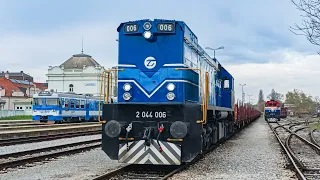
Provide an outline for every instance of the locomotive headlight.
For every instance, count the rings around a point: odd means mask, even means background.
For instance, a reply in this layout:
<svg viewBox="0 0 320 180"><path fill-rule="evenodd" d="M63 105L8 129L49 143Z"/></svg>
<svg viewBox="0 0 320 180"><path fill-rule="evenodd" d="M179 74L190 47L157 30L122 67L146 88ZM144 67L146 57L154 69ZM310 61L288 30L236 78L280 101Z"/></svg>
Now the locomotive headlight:
<svg viewBox="0 0 320 180"><path fill-rule="evenodd" d="M180 121L175 121L170 127L170 134L175 138L184 138L187 134L188 129L186 124L184 122Z"/></svg>
<svg viewBox="0 0 320 180"><path fill-rule="evenodd" d="M169 91L173 91L175 89L175 85L173 83L169 83L167 86L167 90Z"/></svg>
<svg viewBox="0 0 320 180"><path fill-rule="evenodd" d="M129 91L131 89L131 85L127 83L123 85L123 88L125 91Z"/></svg>
<svg viewBox="0 0 320 180"><path fill-rule="evenodd" d="M151 38L152 34L150 31L145 31L143 34L143 36L147 39Z"/></svg>
<svg viewBox="0 0 320 180"><path fill-rule="evenodd" d="M126 92L123 94L123 99L127 101L132 97L130 93Z"/></svg>
<svg viewBox="0 0 320 180"><path fill-rule="evenodd" d="M166 96L169 101L170 99L170 101L174 99L175 98L175 94L171 92L169 92Z"/></svg>

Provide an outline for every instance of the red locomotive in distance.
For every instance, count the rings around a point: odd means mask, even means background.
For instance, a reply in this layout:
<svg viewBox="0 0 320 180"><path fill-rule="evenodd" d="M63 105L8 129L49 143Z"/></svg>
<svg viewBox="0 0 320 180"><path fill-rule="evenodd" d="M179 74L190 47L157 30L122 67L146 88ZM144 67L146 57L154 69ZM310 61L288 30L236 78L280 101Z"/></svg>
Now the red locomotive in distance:
<svg viewBox="0 0 320 180"><path fill-rule="evenodd" d="M287 107L283 107L283 105L280 110L280 118L286 118L287 117L288 111Z"/></svg>

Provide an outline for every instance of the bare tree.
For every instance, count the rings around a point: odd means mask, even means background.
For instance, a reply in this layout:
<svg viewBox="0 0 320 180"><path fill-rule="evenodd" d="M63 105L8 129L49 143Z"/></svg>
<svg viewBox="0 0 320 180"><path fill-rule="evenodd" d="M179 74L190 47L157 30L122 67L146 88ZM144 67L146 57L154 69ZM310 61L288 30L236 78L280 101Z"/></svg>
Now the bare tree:
<svg viewBox="0 0 320 180"><path fill-rule="evenodd" d="M309 42L310 42L315 45L320 46L320 1L318 0L291 0L293 4L297 7L297 9L303 12L303 15L300 15L303 17L301 25L294 24L294 28L290 26L290 31L297 35L305 35ZM301 33L296 33L299 31ZM319 51L318 54L320 54Z"/></svg>

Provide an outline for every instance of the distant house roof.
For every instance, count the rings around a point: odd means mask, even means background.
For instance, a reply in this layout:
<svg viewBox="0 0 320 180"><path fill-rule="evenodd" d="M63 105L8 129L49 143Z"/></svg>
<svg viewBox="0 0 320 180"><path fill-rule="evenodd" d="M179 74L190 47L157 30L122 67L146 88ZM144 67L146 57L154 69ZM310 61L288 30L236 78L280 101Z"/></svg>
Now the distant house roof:
<svg viewBox="0 0 320 180"><path fill-rule="evenodd" d="M33 82L31 82L23 80L10 79L10 81L13 81L11 82L21 84L28 85L28 86L30 85L28 84L33 85Z"/></svg>
<svg viewBox="0 0 320 180"><path fill-rule="evenodd" d="M92 57L92 56L82 53L78 54L76 54L74 55L62 64L59 66L62 67L65 69L83 69L83 66L87 66L85 67L91 66L95 67L96 66L100 66L100 64L95 61Z"/></svg>
<svg viewBox="0 0 320 180"><path fill-rule="evenodd" d="M8 79L4 78L0 78L0 85L1 85L4 90L5 88L5 96L12 96L12 94L14 91L18 91L23 92L17 85Z"/></svg>
<svg viewBox="0 0 320 180"><path fill-rule="evenodd" d="M42 90L44 90L48 89L48 83L39 83L33 82L33 85L34 83L36 87Z"/></svg>
<svg viewBox="0 0 320 180"><path fill-rule="evenodd" d="M26 96L27 96L27 92L26 94L27 89L31 87L31 86L35 86L37 88L41 90L46 90L48 87L48 83L42 83L34 82L30 82L30 86L28 81L19 80L3 78L0 77L0 88L5 89L5 96L12 96L12 92L17 91L23 92L25 95Z"/></svg>
<svg viewBox="0 0 320 180"><path fill-rule="evenodd" d="M0 77L5 77L5 74L8 74L10 76L22 76L25 74L22 72L6 72L2 71L1 73L0 71Z"/></svg>

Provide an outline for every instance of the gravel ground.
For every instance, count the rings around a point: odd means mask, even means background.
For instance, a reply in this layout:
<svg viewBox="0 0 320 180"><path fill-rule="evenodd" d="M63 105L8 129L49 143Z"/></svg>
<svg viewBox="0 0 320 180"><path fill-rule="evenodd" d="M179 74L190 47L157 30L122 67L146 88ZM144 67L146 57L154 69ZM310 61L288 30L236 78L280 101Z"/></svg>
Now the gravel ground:
<svg viewBox="0 0 320 180"><path fill-rule="evenodd" d="M64 157L60 157L47 163L40 163L38 165L31 167L27 167L19 169L16 168L8 171L7 173L3 174L0 173L0 179L3 180L66 180L84 180L91 179L108 171L110 171L119 167L123 166L116 161L110 160L106 154L99 148L86 152Z"/></svg>
<svg viewBox="0 0 320 180"><path fill-rule="evenodd" d="M320 130L316 130L318 131L315 131L313 135L314 135L316 142L320 144Z"/></svg>
<svg viewBox="0 0 320 180"><path fill-rule="evenodd" d="M88 140L101 138L101 135L91 135L87 136L82 136L70 138L61 139L46 141L31 143L15 145L0 147L0 154L6 154L21 151L31 150L34 149L48 147L60 145L77 142L84 141Z"/></svg>
<svg viewBox="0 0 320 180"><path fill-rule="evenodd" d="M220 146L200 161L186 170L174 175L171 179L217 179L238 180L240 179L247 180L251 179L256 180L266 180L275 179L280 180L297 179L293 171L286 169L287 160L285 155L281 154L282 150L278 142L274 136L267 123L261 117L241 132Z"/></svg>

